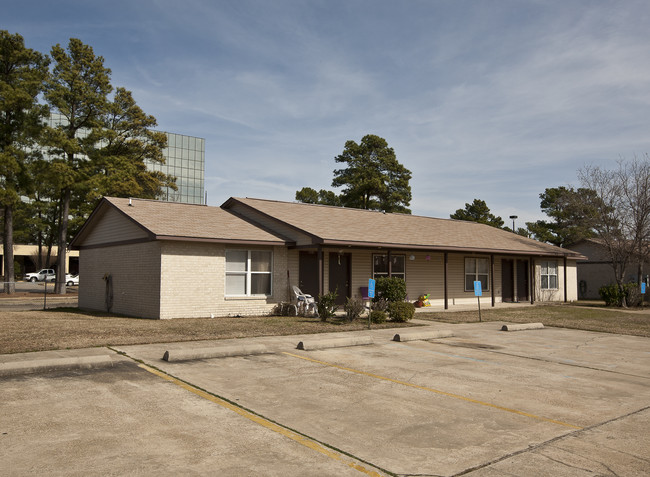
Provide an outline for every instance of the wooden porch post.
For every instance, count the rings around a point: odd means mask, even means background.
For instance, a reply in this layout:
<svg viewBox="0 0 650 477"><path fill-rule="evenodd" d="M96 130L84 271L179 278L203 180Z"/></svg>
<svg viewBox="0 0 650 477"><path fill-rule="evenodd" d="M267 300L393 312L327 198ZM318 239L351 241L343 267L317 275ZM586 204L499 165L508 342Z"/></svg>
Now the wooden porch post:
<svg viewBox="0 0 650 477"><path fill-rule="evenodd" d="M567 289L567 285L566 266L566 254L564 257L564 302L565 304L568 300Z"/></svg>
<svg viewBox="0 0 650 477"><path fill-rule="evenodd" d="M529 266L530 272L529 271L530 276L530 304L534 304L535 282L535 260L531 256L530 261L530 268Z"/></svg>
<svg viewBox="0 0 650 477"><path fill-rule="evenodd" d="M392 268L391 257L391 253L390 248L388 251L387 249L387 253L388 271L388 276L389 278L392 277Z"/></svg>
<svg viewBox="0 0 650 477"><path fill-rule="evenodd" d="M317 249L318 263L318 291L319 295L324 295L324 256L323 251L321 245L318 245Z"/></svg>
<svg viewBox="0 0 650 477"><path fill-rule="evenodd" d="M495 307L495 293L494 272L494 256L492 253L490 256L490 271L491 299L491 303L492 307Z"/></svg>
<svg viewBox="0 0 650 477"><path fill-rule="evenodd" d="M444 281L444 309L448 309L448 252L444 252L444 265L443 269Z"/></svg>

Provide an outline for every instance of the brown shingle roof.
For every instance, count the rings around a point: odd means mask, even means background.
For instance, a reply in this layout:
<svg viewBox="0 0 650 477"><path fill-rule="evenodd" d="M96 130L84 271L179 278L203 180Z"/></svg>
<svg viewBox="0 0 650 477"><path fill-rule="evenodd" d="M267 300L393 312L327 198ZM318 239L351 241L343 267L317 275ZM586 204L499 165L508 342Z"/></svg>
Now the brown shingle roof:
<svg viewBox="0 0 650 477"><path fill-rule="evenodd" d="M218 207L158 201L153 200L118 198L105 197L93 214L107 204L114 207L142 227L155 239L171 239L219 242L228 242L285 244L286 240L272 233L250 223ZM84 227L91 222L92 214ZM83 228L78 235L82 235Z"/></svg>
<svg viewBox="0 0 650 477"><path fill-rule="evenodd" d="M538 255L565 256L572 258L582 258L579 253L523 237L501 229L473 222L434 218L404 214L397 214L338 207L247 198L231 198L221 206L227 208L237 202L287 224L313 237L315 243L338 245L381 246L390 248L421 249Z"/></svg>

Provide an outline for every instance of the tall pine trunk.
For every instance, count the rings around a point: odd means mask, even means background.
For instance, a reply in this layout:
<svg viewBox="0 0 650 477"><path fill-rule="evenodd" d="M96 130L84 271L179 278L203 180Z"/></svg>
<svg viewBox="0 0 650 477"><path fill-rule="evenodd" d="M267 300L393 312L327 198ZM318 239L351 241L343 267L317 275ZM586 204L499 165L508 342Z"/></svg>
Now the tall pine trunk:
<svg viewBox="0 0 650 477"><path fill-rule="evenodd" d="M71 193L70 188L66 187L63 191L61 202L61 213L58 234L58 249L57 258L56 281L54 293L62 295L66 294L66 280L67 240L67 232Z"/></svg>
<svg viewBox="0 0 650 477"><path fill-rule="evenodd" d="M4 205L4 212L3 254L4 266L4 293L11 294L15 293L15 274L14 265L13 242L13 205Z"/></svg>
<svg viewBox="0 0 650 477"><path fill-rule="evenodd" d="M38 255L38 259L37 267L40 271L41 268L46 268L43 263L43 236L42 231L40 225L42 222L42 213L39 208L38 214L39 224L39 229L37 235Z"/></svg>

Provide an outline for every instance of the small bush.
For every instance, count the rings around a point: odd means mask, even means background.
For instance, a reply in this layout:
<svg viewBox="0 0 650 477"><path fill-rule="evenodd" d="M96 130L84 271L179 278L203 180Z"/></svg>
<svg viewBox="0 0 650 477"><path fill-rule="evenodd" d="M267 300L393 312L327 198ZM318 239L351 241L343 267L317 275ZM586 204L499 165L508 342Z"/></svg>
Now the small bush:
<svg viewBox="0 0 650 477"><path fill-rule="evenodd" d="M356 299L347 298L344 307L343 307L346 313L347 321L353 321L359 318L365 309L365 307L362 302Z"/></svg>
<svg viewBox="0 0 650 477"><path fill-rule="evenodd" d="M388 308L388 303L385 299L381 298L374 298L371 306L373 311L374 310L382 311L386 312Z"/></svg>
<svg viewBox="0 0 650 477"><path fill-rule="evenodd" d="M616 284L612 284L604 286L599 289L599 294L605 302L606 306L623 306L624 298L626 306L640 306L642 298L639 288L639 285L635 283L628 283L623 285L623 290Z"/></svg>
<svg viewBox="0 0 650 477"><path fill-rule="evenodd" d="M617 284L610 284L610 285L602 286L599 290L599 294L601 298L605 301L606 306L620 306L622 302L622 294Z"/></svg>
<svg viewBox="0 0 650 477"><path fill-rule="evenodd" d="M630 283L625 285L626 301L627 305L632 307L636 307L640 306L642 301L642 297L639 285L635 283Z"/></svg>
<svg viewBox="0 0 650 477"><path fill-rule="evenodd" d="M390 317L392 321L399 322L406 322L412 319L415 313L415 307L412 303L403 301L401 302L394 302L389 304L388 308Z"/></svg>
<svg viewBox="0 0 650 477"><path fill-rule="evenodd" d="M285 302L281 302L276 305L271 311L270 316L297 316L297 308L295 304Z"/></svg>
<svg viewBox="0 0 650 477"><path fill-rule="evenodd" d="M373 323L383 323L387 320L387 316L385 311L377 310L372 310L370 314L370 321Z"/></svg>
<svg viewBox="0 0 650 477"><path fill-rule="evenodd" d="M404 280L398 277L382 277L377 280L376 285L377 299L383 299L389 302L401 302L406 300L407 293L406 292L406 285Z"/></svg>
<svg viewBox="0 0 650 477"><path fill-rule="evenodd" d="M333 291L323 295L319 295L317 305L318 313L322 321L326 321L326 319L332 317L338 306L336 302L338 295L337 291Z"/></svg>

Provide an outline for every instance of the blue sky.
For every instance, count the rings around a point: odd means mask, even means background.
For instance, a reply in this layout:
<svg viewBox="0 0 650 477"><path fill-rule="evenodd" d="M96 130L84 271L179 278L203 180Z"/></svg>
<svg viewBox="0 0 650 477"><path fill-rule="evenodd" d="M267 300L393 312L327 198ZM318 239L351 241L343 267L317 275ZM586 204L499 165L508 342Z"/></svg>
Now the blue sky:
<svg viewBox="0 0 650 477"><path fill-rule="evenodd" d="M0 28L24 36L27 46L48 54L53 44L66 45L73 36L92 46L112 71L112 84L130 89L139 105L158 119L159 129L206 138L206 187L209 205L218 205L231 196L292 200L302 186L330 189L335 156L342 152L346 140L359 141L366 133L384 136L402 164L412 171L413 214L445 217L476 197L485 200L495 215L519 215L518 224L543 218L538 195L548 187L578 184L576 171L588 163L611 167L619 160L650 153L650 5L649 1L496 0L484 1L353 0L299 1L239 0L23 1L3 5Z"/></svg>

